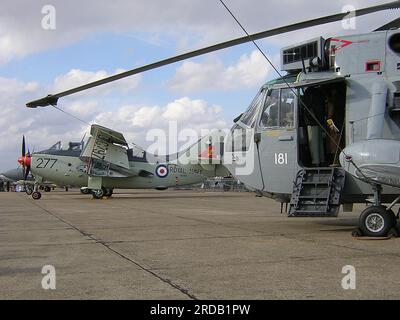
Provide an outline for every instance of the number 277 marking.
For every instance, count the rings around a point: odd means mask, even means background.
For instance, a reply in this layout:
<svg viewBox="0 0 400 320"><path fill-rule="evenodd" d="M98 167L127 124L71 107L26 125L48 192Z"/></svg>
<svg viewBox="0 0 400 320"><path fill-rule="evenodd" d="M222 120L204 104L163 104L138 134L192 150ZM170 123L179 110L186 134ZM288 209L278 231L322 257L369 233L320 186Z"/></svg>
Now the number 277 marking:
<svg viewBox="0 0 400 320"><path fill-rule="evenodd" d="M287 165L288 163L288 154L286 153L275 153L275 165Z"/></svg>
<svg viewBox="0 0 400 320"><path fill-rule="evenodd" d="M49 167L50 169L54 167L54 166L58 160L57 159L43 158L38 158L37 161L36 168L44 168L42 169Z"/></svg>

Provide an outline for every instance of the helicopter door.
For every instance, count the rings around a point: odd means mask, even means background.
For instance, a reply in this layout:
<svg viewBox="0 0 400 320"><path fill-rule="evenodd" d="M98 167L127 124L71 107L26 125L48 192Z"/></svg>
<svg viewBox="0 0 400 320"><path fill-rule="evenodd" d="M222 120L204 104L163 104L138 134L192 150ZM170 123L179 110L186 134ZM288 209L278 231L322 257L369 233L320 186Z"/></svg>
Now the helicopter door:
<svg viewBox="0 0 400 320"><path fill-rule="evenodd" d="M291 88L285 88L283 89L274 89L269 91L263 107L257 129L258 135L258 149L261 167L261 171L265 186L263 191L279 194L289 194L292 192L293 178L295 175L295 168L297 160L296 144L295 115L295 106L297 99Z"/></svg>
<svg viewBox="0 0 400 320"><path fill-rule="evenodd" d="M259 113L265 99L266 90L261 90L245 113L240 118L227 137L227 151L224 156L225 158L224 164L232 174L241 182L254 191L263 190L264 187L261 173L259 159L255 139L255 128Z"/></svg>

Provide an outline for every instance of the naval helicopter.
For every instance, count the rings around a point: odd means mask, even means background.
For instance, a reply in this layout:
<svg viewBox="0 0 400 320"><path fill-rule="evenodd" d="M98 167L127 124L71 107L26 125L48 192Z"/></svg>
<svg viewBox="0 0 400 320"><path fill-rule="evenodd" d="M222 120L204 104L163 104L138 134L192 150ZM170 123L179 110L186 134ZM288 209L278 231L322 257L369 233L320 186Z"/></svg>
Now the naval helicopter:
<svg viewBox="0 0 400 320"><path fill-rule="evenodd" d="M319 37L281 49L281 70L287 73L278 77L261 88L248 109L234 121L234 128L224 139L223 165L248 188L260 194L274 199L287 206L289 217L336 217L342 205L344 211L352 211L353 203L364 203L370 199L371 204L360 214L358 235L381 237L393 232L398 220L392 209L399 202L400 172L400 43L399 18L369 33L347 36ZM26 106L30 108L56 106L60 98L133 75L219 50L269 37L346 19L350 11L301 22L245 36L193 51L153 63L30 102ZM356 17L380 11L400 8L400 1L355 10L352 14Z"/></svg>

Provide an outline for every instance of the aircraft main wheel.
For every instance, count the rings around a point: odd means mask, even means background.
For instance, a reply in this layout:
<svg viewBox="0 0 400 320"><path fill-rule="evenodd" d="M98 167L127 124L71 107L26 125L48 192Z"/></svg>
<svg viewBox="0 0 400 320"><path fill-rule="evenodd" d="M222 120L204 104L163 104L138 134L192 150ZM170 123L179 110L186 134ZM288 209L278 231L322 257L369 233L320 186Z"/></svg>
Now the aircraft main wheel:
<svg viewBox="0 0 400 320"><path fill-rule="evenodd" d="M91 191L89 188L81 188L80 191L81 193L86 195L92 192Z"/></svg>
<svg viewBox="0 0 400 320"><path fill-rule="evenodd" d="M32 194L32 198L35 200L39 200L41 197L41 193L38 191L34 191Z"/></svg>
<svg viewBox="0 0 400 320"><path fill-rule="evenodd" d="M360 227L362 231L365 236L376 237L383 237L387 236L389 231L395 226L396 222L396 218L394 214L391 210L387 211L385 207L381 206L373 206L368 208L363 211L360 217Z"/></svg>
<svg viewBox="0 0 400 320"><path fill-rule="evenodd" d="M101 199L105 196L106 192L107 191L104 188L100 189L92 190L92 194L95 199Z"/></svg>
<svg viewBox="0 0 400 320"><path fill-rule="evenodd" d="M113 189L111 188L107 188L106 191L105 196L107 197L111 197L113 194Z"/></svg>
<svg viewBox="0 0 400 320"><path fill-rule="evenodd" d="M51 190L51 188L49 186L45 186L44 189L45 192L50 192Z"/></svg>

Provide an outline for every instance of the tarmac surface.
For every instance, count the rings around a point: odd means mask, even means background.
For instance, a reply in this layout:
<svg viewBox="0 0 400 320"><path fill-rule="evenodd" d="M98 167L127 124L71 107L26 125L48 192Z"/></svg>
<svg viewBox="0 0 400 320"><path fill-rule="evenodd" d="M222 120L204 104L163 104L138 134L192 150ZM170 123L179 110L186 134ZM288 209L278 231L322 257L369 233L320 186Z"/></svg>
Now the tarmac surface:
<svg viewBox="0 0 400 320"><path fill-rule="evenodd" d="M258 198L250 193L232 193L181 191L120 191L110 200L94 200L77 192L52 192L44 194L42 200L36 201L21 193L0 193L0 299L387 299L397 299L400 295L400 281L396 275L400 256L400 239L381 241L361 241L351 238L351 232L357 223L358 213L342 214L337 218L289 218L280 213L280 204L265 198ZM42 289L42 268L46 265L53 265L56 271L56 290ZM356 290L344 290L342 286L342 268L347 265L354 266L356 271ZM361 204L356 210L363 210Z"/></svg>

